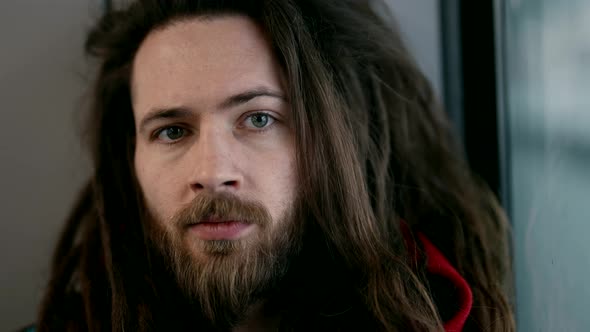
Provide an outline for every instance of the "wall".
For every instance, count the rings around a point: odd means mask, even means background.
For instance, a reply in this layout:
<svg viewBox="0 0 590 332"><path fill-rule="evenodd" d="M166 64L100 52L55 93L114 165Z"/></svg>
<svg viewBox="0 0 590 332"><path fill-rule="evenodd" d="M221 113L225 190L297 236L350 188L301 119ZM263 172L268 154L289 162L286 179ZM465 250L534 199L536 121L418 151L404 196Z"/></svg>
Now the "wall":
<svg viewBox="0 0 590 332"><path fill-rule="evenodd" d="M50 254L60 228L83 178L87 173L78 138L77 116L86 83L84 77L87 71L82 54L83 35L87 29L90 18L98 7L93 2L76 0L52 0L50 5L44 0L0 1L0 116L2 125L0 131L0 267L0 331L10 331L21 325L32 321L47 273Z"/></svg>
<svg viewBox="0 0 590 332"><path fill-rule="evenodd" d="M441 52L440 11L440 0L386 0L386 2L393 11L402 31L406 42L410 50L415 57L419 66L432 83L438 95L442 95L443 84L442 83Z"/></svg>

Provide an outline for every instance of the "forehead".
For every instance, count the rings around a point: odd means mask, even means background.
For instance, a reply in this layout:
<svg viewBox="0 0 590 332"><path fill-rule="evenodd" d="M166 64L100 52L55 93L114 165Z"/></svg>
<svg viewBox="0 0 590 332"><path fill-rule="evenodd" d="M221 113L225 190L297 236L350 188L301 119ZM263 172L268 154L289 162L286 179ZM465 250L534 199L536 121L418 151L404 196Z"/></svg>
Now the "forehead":
<svg viewBox="0 0 590 332"><path fill-rule="evenodd" d="M151 32L142 43L133 62L132 87L134 110L142 112L151 107L166 106L179 106L169 104L180 103L201 103L221 99L230 94L254 88L264 87L277 90L282 90L281 70L274 56L270 42L260 27L251 19L241 16L221 16L210 18L194 18L181 20ZM162 103L167 105L154 105Z"/></svg>

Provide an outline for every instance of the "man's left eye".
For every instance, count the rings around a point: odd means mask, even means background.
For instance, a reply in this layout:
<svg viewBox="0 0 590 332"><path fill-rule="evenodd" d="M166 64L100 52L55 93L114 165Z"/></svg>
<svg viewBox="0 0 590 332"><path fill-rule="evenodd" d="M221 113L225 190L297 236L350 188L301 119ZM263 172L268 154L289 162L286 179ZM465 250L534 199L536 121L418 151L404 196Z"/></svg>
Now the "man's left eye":
<svg viewBox="0 0 590 332"><path fill-rule="evenodd" d="M261 129L267 127L272 124L275 120L272 116L266 113L255 113L246 117L245 122L245 126L250 128Z"/></svg>

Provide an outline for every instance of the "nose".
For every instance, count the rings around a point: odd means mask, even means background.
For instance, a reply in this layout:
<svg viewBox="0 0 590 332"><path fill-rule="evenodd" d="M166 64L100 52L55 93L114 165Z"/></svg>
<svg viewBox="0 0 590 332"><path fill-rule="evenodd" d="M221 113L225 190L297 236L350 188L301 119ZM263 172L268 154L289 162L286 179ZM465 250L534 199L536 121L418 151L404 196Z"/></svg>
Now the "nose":
<svg viewBox="0 0 590 332"><path fill-rule="evenodd" d="M202 130L195 145L190 153L193 161L193 172L189 182L192 191L196 193L205 192L213 193L226 192L234 192L238 190L242 183L242 176L240 171L237 166L237 159L234 147L231 135L226 135L219 131L210 131L206 132Z"/></svg>

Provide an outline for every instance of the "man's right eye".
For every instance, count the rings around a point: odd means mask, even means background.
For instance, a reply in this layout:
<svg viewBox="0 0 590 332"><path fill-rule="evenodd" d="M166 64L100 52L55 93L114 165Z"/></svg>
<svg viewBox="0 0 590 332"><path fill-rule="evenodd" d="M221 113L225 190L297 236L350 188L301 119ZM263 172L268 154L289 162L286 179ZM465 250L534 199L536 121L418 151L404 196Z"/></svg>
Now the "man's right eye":
<svg viewBox="0 0 590 332"><path fill-rule="evenodd" d="M181 139L186 135L186 131L184 128L176 126L171 126L169 127L165 127L157 131L155 136L157 140L159 140L166 143L173 143Z"/></svg>

